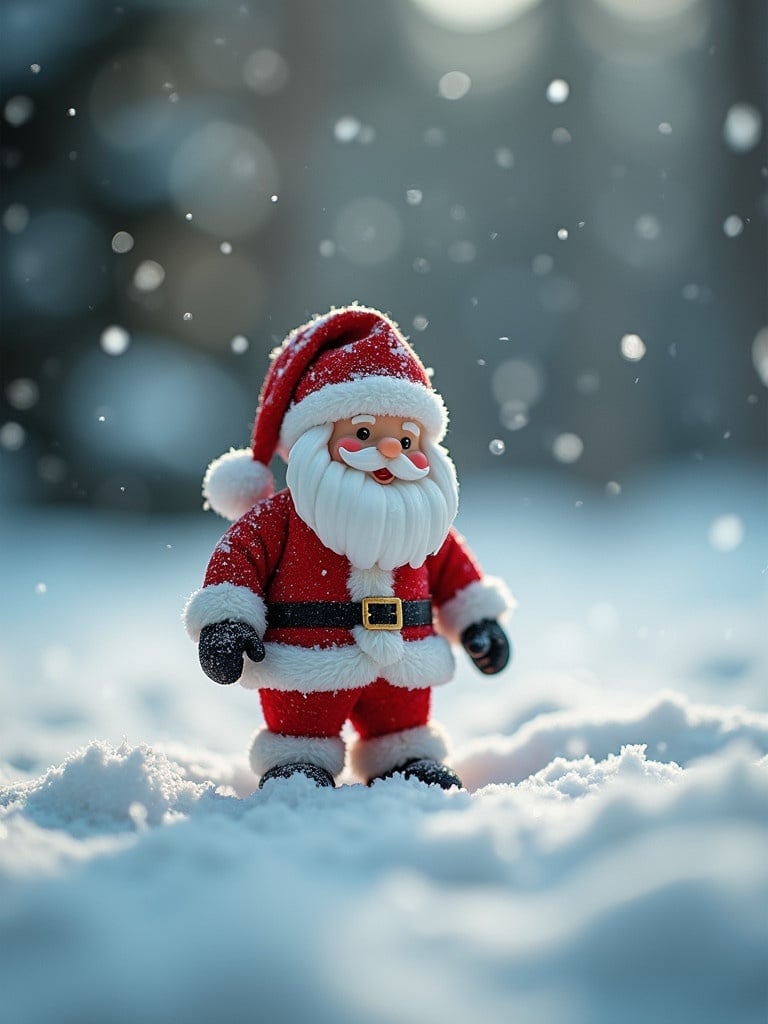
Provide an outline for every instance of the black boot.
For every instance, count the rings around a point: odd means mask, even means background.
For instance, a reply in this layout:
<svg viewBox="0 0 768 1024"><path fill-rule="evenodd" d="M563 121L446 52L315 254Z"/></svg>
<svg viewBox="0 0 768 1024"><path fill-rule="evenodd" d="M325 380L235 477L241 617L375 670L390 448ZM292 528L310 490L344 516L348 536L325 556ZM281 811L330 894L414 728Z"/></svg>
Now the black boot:
<svg viewBox="0 0 768 1024"><path fill-rule="evenodd" d="M279 778L289 778L296 774L303 774L314 782L317 787L323 788L327 787L335 788L335 783L331 774L323 768L309 763L302 762L282 765L271 768L262 775L258 785L260 790L268 780Z"/></svg>
<svg viewBox="0 0 768 1024"><path fill-rule="evenodd" d="M427 785L437 785L446 790L453 788L463 788L461 780L452 769L440 762L425 758L418 758L409 761L369 781L369 785L379 778L388 778L398 775L408 778L414 778Z"/></svg>

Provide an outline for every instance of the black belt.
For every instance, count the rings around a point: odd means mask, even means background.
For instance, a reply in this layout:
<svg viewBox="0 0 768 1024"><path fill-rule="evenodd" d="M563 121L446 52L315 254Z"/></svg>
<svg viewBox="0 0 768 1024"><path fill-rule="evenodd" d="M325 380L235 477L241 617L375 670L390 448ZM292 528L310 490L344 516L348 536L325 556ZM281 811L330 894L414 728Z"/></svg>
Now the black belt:
<svg viewBox="0 0 768 1024"><path fill-rule="evenodd" d="M370 630L398 630L404 627L430 625L432 621L432 603L430 599L420 600L404 600L394 597L367 597L362 602L322 601L292 602L278 602L267 605L267 622L269 628L341 628L348 629L361 625Z"/></svg>

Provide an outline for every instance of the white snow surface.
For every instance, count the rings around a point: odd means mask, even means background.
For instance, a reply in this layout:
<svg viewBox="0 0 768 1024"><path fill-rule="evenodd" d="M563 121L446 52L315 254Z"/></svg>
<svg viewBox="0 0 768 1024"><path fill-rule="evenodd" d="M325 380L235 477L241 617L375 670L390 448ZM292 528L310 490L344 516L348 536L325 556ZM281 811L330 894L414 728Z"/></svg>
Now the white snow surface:
<svg viewBox="0 0 768 1024"><path fill-rule="evenodd" d="M768 989L768 724L764 482L755 470L665 473L624 485L621 500L612 500L535 479L465 482L460 524L488 571L505 576L521 604L509 627L517 652L512 668L489 681L462 659L456 681L436 694L435 713L456 740L454 763L467 789L447 792L399 779L322 791L300 776L257 790L245 758L250 734L261 724L256 694L205 679L178 619L186 594L196 587L222 524L205 517L140 524L128 518L5 510L0 694L0 1019L6 1024L251 1021L420 1024L464 1022L764 1024ZM712 549L707 528L725 513L741 517L745 539L728 553Z"/></svg>

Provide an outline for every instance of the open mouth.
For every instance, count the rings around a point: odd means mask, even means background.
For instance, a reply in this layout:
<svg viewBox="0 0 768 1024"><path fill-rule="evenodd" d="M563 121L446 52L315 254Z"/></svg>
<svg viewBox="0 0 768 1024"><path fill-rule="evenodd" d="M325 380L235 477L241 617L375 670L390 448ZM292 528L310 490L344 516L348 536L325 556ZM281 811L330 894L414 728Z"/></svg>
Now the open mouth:
<svg viewBox="0 0 768 1024"><path fill-rule="evenodd" d="M372 475L381 483L388 483L395 478L392 473L386 468L383 468L373 471Z"/></svg>

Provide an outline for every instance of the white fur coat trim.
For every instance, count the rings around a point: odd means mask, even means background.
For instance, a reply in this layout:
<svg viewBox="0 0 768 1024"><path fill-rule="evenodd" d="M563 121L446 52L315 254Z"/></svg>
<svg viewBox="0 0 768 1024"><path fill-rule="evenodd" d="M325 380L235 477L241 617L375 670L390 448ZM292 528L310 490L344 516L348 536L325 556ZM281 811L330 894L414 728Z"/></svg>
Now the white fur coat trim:
<svg viewBox="0 0 768 1024"><path fill-rule="evenodd" d="M246 689L267 688L305 692L330 692L364 686L383 676L391 685L409 688L431 687L444 684L452 678L454 670L454 658L449 644L443 637L435 635L423 639L403 642L401 659L383 668L356 645L308 648L278 643L267 643L265 659L257 664L246 658L241 683Z"/></svg>
<svg viewBox="0 0 768 1024"><path fill-rule="evenodd" d="M259 777L271 768L303 762L323 768L336 778L344 768L345 748L343 741L338 737L312 737L283 735L263 729L255 734L251 746L249 760L252 769Z"/></svg>
<svg viewBox="0 0 768 1024"><path fill-rule="evenodd" d="M227 620L244 621L252 626L261 638L266 630L266 610L264 600L248 588L225 582L205 587L193 593L186 604L182 617L189 636L197 643L203 626Z"/></svg>
<svg viewBox="0 0 768 1024"><path fill-rule="evenodd" d="M486 575L481 581L474 581L458 592L455 596L440 607L438 617L440 631L452 642L458 642L460 635L466 627L483 619L499 619L513 610L517 603L502 579Z"/></svg>
<svg viewBox="0 0 768 1024"><path fill-rule="evenodd" d="M444 762L448 754L448 743L446 734L436 722L428 725L400 731L366 740L357 739L350 749L350 766L355 775L366 782L403 765L406 761L418 758L427 758Z"/></svg>
<svg viewBox="0 0 768 1024"><path fill-rule="evenodd" d="M404 642L400 631L380 630L369 630L361 626L355 626L352 631L355 642L359 648L379 666L384 669L402 660L404 653ZM394 595L394 576L393 571L374 566L369 569L351 568L348 580L348 590L352 600L361 601L367 597L390 597Z"/></svg>
<svg viewBox="0 0 768 1024"><path fill-rule="evenodd" d="M378 566L374 566L368 569L363 569L352 567L349 574L347 585L350 597L354 601L362 601L363 598L377 596L390 597L394 595L394 574L392 570L383 569Z"/></svg>

